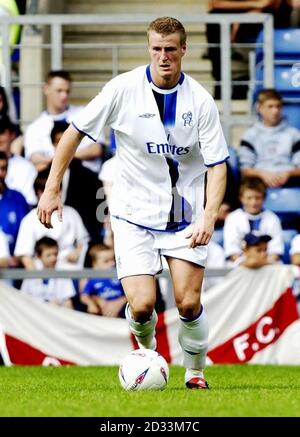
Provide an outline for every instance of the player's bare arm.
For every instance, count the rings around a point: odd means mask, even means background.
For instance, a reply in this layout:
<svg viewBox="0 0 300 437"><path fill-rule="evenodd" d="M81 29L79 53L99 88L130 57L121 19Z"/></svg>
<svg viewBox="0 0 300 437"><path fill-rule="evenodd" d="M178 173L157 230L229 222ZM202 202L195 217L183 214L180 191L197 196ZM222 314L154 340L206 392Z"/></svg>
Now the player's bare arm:
<svg viewBox="0 0 300 437"><path fill-rule="evenodd" d="M50 173L46 185L44 193L42 195L38 204L37 211L38 217L41 223L47 228L52 228L51 219L52 214L56 209L58 212L58 218L62 221L62 204L60 196L60 187L64 173L75 153L77 147L84 135L78 132L71 124L62 137L57 147L56 152L51 167Z"/></svg>
<svg viewBox="0 0 300 437"><path fill-rule="evenodd" d="M198 219L195 223L192 233L188 234L186 238L190 238L189 247L192 248L202 245L208 245L214 230L215 223L217 219L220 206L223 200L226 186L226 164L223 163L218 165L208 168L207 177L207 184L206 191L207 199L203 216Z"/></svg>

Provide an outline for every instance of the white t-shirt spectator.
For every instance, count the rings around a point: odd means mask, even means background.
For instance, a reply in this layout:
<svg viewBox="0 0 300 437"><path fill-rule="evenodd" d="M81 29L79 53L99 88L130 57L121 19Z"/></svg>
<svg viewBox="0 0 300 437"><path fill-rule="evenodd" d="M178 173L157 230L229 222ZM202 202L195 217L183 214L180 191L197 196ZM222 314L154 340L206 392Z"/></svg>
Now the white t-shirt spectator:
<svg viewBox="0 0 300 437"><path fill-rule="evenodd" d="M17 239L14 256L34 256L34 247L36 242L41 238L45 236L52 238L58 242L59 250L57 268L64 269L79 269L83 267L84 258L87 246L89 240L89 236L80 216L76 210L69 206L63 206L63 219L60 223L56 211L52 216L53 229L48 229L43 226L38 219L36 208L30 211L24 218L21 223ZM77 263L71 263L65 260L67 255L75 249L76 244L83 244L83 248L79 259Z"/></svg>
<svg viewBox="0 0 300 437"><path fill-rule="evenodd" d="M225 220L224 227L224 244L225 256L227 258L233 255L242 254L242 241L245 235L251 231L249 219L257 222L257 231L261 234L268 234L272 239L268 244L268 255L277 255L281 256L284 252L284 244L281 224L279 219L273 211L266 210L256 215L247 214L243 209L239 208L228 215Z"/></svg>
<svg viewBox="0 0 300 437"><path fill-rule="evenodd" d="M5 263L4 265L6 265L6 261L10 256L10 254L8 242L6 234L0 229L0 260L3 259ZM1 280L0 278L0 284L12 285L12 281L10 280Z"/></svg>
<svg viewBox="0 0 300 437"><path fill-rule="evenodd" d="M42 301L50 302L51 301L56 301L56 304L63 305L65 301L75 296L76 292L73 283L71 279L63 278L52 278L45 280L38 278L33 279L25 279L22 284L21 288L21 292L33 296Z"/></svg>
<svg viewBox="0 0 300 437"><path fill-rule="evenodd" d="M2 258L6 258L10 257L10 255L8 243L7 238L3 231L0 228L0 259Z"/></svg>
<svg viewBox="0 0 300 437"><path fill-rule="evenodd" d="M290 255L299 254L300 254L300 233L293 238L291 242Z"/></svg>
<svg viewBox="0 0 300 437"><path fill-rule="evenodd" d="M37 175L37 172L33 164L26 159L18 155L14 155L9 158L8 165L8 172L6 178L6 183L9 188L16 190L22 193L26 200L28 204L33 206L37 204L37 199L34 190L33 186L35 179Z"/></svg>
<svg viewBox="0 0 300 437"><path fill-rule="evenodd" d="M28 160L33 153L40 153L47 157L52 159L54 155L55 149L52 144L50 136L54 121L60 121L64 120L69 124L75 116L83 107L70 105L67 110L62 113L54 115L47 112L48 111L43 111L38 118L37 118L26 128L24 139L25 156ZM101 165L101 160L97 158L95 159L82 161L84 166L97 173L99 173ZM95 142L86 135L78 146L78 150L85 148ZM103 144L105 143L105 137L102 131L97 142Z"/></svg>

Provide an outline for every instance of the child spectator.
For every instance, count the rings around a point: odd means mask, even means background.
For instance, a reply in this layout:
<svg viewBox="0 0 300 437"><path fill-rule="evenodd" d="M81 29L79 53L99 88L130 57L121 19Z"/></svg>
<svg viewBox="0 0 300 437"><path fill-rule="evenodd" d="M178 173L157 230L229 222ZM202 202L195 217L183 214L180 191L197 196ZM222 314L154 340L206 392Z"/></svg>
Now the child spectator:
<svg viewBox="0 0 300 437"><path fill-rule="evenodd" d="M125 313L124 313L127 301L120 281L118 279L110 278L96 278L94 279L89 279L84 286L81 296L81 302L87 306L87 311L93 314L97 314L109 317L125 317ZM102 271L109 271L115 267L114 250L103 244L96 244L89 249L88 254L92 268Z"/></svg>
<svg viewBox="0 0 300 437"><path fill-rule="evenodd" d="M75 296L76 292L72 280L64 278L57 278L43 279L37 278L35 279L25 279L22 284L21 288L21 292L31 295L43 301L73 309L73 306L71 298ZM58 244L54 239L47 237L43 237L35 243L35 252L37 259L36 268L40 270L45 269L55 269L57 264L59 248L58 249Z"/></svg>
<svg viewBox="0 0 300 437"><path fill-rule="evenodd" d="M240 265L249 268L259 268L264 266L270 264L268 257L267 248L268 250L268 244L272 239L269 235L265 235L253 233L249 233L244 236L242 243L243 253L241 260Z"/></svg>
<svg viewBox="0 0 300 437"><path fill-rule="evenodd" d="M270 89L265 89L258 94L257 103L257 111L261 119L253 126L248 129L243 135L239 151L239 157L241 172L242 176L258 177L263 180L267 187L299 186L300 178L300 131L297 129L288 125L287 121L282 118L282 99L280 95L276 90Z"/></svg>
<svg viewBox="0 0 300 437"><path fill-rule="evenodd" d="M284 247L282 229L279 218L272 211L263 209L263 204L266 193L266 187L262 180L258 178L244 178L241 183L239 194L242 207L230 213L225 220L224 229L224 243L225 255L228 261L238 263L237 259L241 257L242 253L242 249L241 244L246 234L255 231L264 234L270 235L271 239L268 245L268 260L270 263L277 262L284 253Z"/></svg>

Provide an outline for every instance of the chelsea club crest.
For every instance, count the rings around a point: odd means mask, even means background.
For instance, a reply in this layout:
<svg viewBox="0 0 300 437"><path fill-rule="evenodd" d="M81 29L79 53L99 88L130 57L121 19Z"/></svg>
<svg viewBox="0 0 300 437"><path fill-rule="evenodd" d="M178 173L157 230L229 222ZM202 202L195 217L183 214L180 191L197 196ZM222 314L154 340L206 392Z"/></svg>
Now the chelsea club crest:
<svg viewBox="0 0 300 437"><path fill-rule="evenodd" d="M188 113L183 113L182 117L184 121L184 126L192 126L193 124L193 116L191 111L186 112Z"/></svg>

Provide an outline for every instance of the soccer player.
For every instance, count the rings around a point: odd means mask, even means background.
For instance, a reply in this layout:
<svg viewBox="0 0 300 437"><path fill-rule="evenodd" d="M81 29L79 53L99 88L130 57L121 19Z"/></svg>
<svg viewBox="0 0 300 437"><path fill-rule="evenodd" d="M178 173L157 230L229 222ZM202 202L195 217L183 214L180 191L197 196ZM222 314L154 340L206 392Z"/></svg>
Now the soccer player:
<svg viewBox="0 0 300 437"><path fill-rule="evenodd" d="M208 322L200 300L200 294L207 252L207 245L212 235L219 208L225 192L227 149L219 119L218 111L212 97L194 80L181 71L181 63L186 51L186 33L182 24L174 18L164 17L155 19L148 27L148 48L151 61L149 66L142 66L113 78L73 121L58 145L46 187L38 206L38 218L47 227L51 227L51 214L56 209L62 218L62 206L59 194L59 185L69 162L83 136L87 135L97 141L104 124L114 128L117 147L117 168L110 207L115 243L116 260L118 276L122 283L128 302L126 318L141 348L156 349L155 330L158 315L153 311L156 297L155 276L162 268L161 255L165 257L168 263L180 318L179 341L184 354L185 383L188 388L207 389L208 385L203 374L208 344Z"/></svg>

